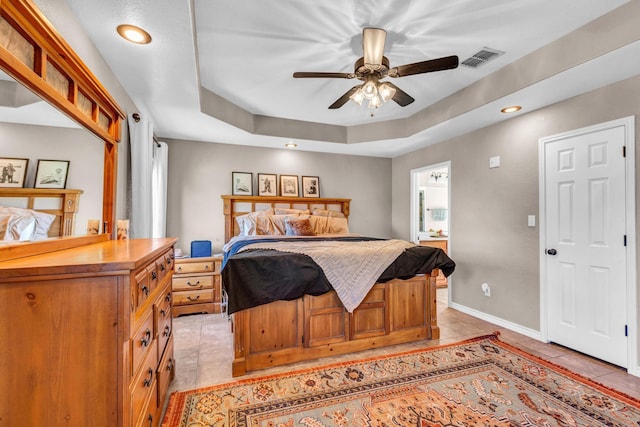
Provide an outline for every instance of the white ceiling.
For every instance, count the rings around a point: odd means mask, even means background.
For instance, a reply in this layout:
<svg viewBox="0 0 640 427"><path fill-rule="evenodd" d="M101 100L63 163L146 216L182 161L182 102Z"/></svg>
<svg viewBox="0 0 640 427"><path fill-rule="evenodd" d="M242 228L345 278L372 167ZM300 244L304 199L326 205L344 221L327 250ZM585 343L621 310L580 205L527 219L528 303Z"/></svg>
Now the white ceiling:
<svg viewBox="0 0 640 427"><path fill-rule="evenodd" d="M400 119L412 124L437 102L444 103L455 94L508 65L622 5L629 0L423 0L419 1L397 0L235 0L65 0L140 110L152 117L156 135L162 137L282 148L290 139L305 150L392 157L508 118L497 111L506 104L517 103L524 106L521 114L601 86L640 73L640 62L629 59L638 57L639 42L603 56L522 86L516 91L485 100L462 114L440 112L436 121L399 138L355 142L348 139L353 129ZM326 108L359 81L342 79L293 79L293 71L321 71L352 72L354 61L362 55L362 29L369 25L387 30L385 54L393 66L457 54L462 61L485 46L507 53L475 70L461 65L458 69L392 79L394 83L417 100L404 109L391 101L373 112L350 102L335 111ZM242 126L222 114L214 117L201 111L211 99L221 104L224 114L253 118L262 116L285 119L270 137L252 125ZM325 142L316 136L308 140L297 132L287 136L289 126L304 130L305 122L322 123L344 132L346 141ZM129 43L119 37L114 28L124 23L142 26L154 37L151 44L142 46Z"/></svg>

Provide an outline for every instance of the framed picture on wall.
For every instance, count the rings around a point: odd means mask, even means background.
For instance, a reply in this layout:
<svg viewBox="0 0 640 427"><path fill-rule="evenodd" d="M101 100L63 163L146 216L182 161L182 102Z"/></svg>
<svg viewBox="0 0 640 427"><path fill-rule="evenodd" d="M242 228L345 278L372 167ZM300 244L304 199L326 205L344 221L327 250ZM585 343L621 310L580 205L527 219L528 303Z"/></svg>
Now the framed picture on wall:
<svg viewBox="0 0 640 427"><path fill-rule="evenodd" d="M69 169L70 161L60 160L38 160L35 182L34 188L49 188L62 189L66 188L66 183Z"/></svg>
<svg viewBox="0 0 640 427"><path fill-rule="evenodd" d="M272 174L258 173L258 196L277 196L277 174Z"/></svg>
<svg viewBox="0 0 640 427"><path fill-rule="evenodd" d="M252 195L253 193L252 189L253 177L253 173L241 172L232 172L232 195Z"/></svg>
<svg viewBox="0 0 640 427"><path fill-rule="evenodd" d="M281 196L288 197L299 197L298 180L298 176L294 175L280 175L280 188Z"/></svg>
<svg viewBox="0 0 640 427"><path fill-rule="evenodd" d="M315 176L302 176L302 185L303 197L320 197L319 184L319 177Z"/></svg>
<svg viewBox="0 0 640 427"><path fill-rule="evenodd" d="M27 173L28 159L18 158L0 158L0 187L12 187L19 188L24 187Z"/></svg>

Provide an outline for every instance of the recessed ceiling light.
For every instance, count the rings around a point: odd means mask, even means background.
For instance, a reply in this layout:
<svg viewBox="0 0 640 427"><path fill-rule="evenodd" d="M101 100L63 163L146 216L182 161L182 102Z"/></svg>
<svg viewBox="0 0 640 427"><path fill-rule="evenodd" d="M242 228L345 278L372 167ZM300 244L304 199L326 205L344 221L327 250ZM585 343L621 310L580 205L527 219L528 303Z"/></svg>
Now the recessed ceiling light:
<svg viewBox="0 0 640 427"><path fill-rule="evenodd" d="M503 113L511 113L519 111L523 107L515 105L517 106L512 106L506 107L500 110Z"/></svg>
<svg viewBox="0 0 640 427"><path fill-rule="evenodd" d="M125 24L117 26L117 31L122 37L131 42L139 44L147 44L151 42L151 36L144 30L136 26Z"/></svg>
<svg viewBox="0 0 640 427"><path fill-rule="evenodd" d="M286 146L284 147L289 148L296 148L298 145L294 143L292 143L291 142L284 145Z"/></svg>

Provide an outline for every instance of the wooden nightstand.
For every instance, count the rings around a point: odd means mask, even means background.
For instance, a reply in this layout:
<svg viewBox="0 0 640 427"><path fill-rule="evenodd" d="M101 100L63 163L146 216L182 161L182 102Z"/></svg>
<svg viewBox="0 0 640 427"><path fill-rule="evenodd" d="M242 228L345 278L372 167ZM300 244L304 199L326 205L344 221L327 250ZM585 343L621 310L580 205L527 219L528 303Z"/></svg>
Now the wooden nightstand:
<svg viewBox="0 0 640 427"><path fill-rule="evenodd" d="M427 240L420 240L419 245L433 247L442 249L448 255L448 241L445 237L441 239ZM447 279L441 271L440 271L436 281L436 286L439 288L444 288L448 286Z"/></svg>
<svg viewBox="0 0 640 427"><path fill-rule="evenodd" d="M195 258L175 258L175 268L172 282L173 298L173 316L176 317L182 314L203 313L221 313L221 283L220 272L222 257L197 257Z"/></svg>

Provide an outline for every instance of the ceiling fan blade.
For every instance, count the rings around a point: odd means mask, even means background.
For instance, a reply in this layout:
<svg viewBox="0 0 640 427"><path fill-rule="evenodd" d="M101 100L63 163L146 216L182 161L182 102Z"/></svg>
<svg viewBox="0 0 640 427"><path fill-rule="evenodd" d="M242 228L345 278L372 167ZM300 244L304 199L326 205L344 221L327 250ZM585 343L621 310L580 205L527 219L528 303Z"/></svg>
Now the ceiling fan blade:
<svg viewBox="0 0 640 427"><path fill-rule="evenodd" d="M383 56L386 37L386 31L378 28L364 28L363 33L363 50L364 64L372 66L371 69L377 69L382 63Z"/></svg>
<svg viewBox="0 0 640 427"><path fill-rule="evenodd" d="M400 77L424 73L453 69L457 67L460 62L457 55L430 60L398 66L389 70L388 75L391 77Z"/></svg>
<svg viewBox="0 0 640 427"><path fill-rule="evenodd" d="M341 107L346 103L347 103L352 95L357 91L360 86L361 85L357 85L352 88L344 94L332 104L327 108L332 109L337 109Z"/></svg>
<svg viewBox="0 0 640 427"><path fill-rule="evenodd" d="M356 76L352 73L325 72L294 72L293 75L294 78L341 78L350 79Z"/></svg>
<svg viewBox="0 0 640 427"><path fill-rule="evenodd" d="M391 100L395 101L400 106L404 107L414 102L414 98L412 97L392 83L387 81L385 83L395 89L395 93Z"/></svg>

